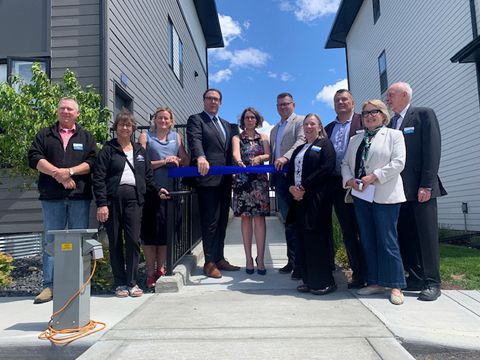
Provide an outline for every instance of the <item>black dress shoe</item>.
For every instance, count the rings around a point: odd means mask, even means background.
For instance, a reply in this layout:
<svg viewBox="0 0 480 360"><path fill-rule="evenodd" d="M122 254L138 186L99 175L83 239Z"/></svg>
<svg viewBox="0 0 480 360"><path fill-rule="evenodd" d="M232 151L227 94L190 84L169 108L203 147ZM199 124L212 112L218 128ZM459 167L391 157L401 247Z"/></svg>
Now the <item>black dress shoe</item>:
<svg viewBox="0 0 480 360"><path fill-rule="evenodd" d="M349 283L348 282L348 286L347 284L348 289L359 289L365 287L365 280L355 279Z"/></svg>
<svg viewBox="0 0 480 360"><path fill-rule="evenodd" d="M249 274L250 275L254 273L254 269L252 268L253 269L246 268L245 270L246 274Z"/></svg>
<svg viewBox="0 0 480 360"><path fill-rule="evenodd" d="M435 301L441 294L440 288L437 286L427 285L420 293L418 300L425 301Z"/></svg>
<svg viewBox="0 0 480 360"><path fill-rule="evenodd" d="M298 269L294 269L291 275L291 279L294 280L301 280L302 278L302 274L300 270Z"/></svg>
<svg viewBox="0 0 480 360"><path fill-rule="evenodd" d="M327 288L319 289L310 289L310 293L316 295L325 295L329 293L333 292L337 289L337 285L335 284L331 285L326 287Z"/></svg>
<svg viewBox="0 0 480 360"><path fill-rule="evenodd" d="M310 287L306 284L302 284L302 285L297 286L296 290L301 293L308 293L310 291Z"/></svg>
<svg viewBox="0 0 480 360"><path fill-rule="evenodd" d="M280 273L288 274L292 272L293 268L293 267L289 262L288 264L281 268L279 270Z"/></svg>

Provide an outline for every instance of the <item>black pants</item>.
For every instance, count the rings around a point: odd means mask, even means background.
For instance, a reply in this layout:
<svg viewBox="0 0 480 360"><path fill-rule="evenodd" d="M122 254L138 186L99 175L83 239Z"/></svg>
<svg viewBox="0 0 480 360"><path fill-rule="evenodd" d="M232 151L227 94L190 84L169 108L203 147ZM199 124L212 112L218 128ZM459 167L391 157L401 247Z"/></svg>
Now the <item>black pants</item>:
<svg viewBox="0 0 480 360"><path fill-rule="evenodd" d="M210 262L217 262L224 259L224 244L231 200L231 187L230 183L223 183L219 186L211 187L197 187L200 216L203 249L205 257L205 263Z"/></svg>
<svg viewBox="0 0 480 360"><path fill-rule="evenodd" d="M306 230L303 226L303 222L297 223L298 235L299 243L302 255L302 278L304 283L308 285L312 289L323 289L334 284L335 282L332 273L330 261L330 229L328 225L320 227L318 230Z"/></svg>
<svg viewBox="0 0 480 360"><path fill-rule="evenodd" d="M137 279L140 249L140 228L142 212L137 200L135 187L127 185L120 185L117 192L116 197L112 199L109 207L109 216L106 225L107 232L109 239L110 260L115 286L135 286ZM125 253L124 250L124 241L125 243Z"/></svg>
<svg viewBox="0 0 480 360"><path fill-rule="evenodd" d="M342 178L338 176L333 176L330 181L329 189L330 189L332 195L329 206L333 207L341 228L343 240L351 269L352 269L352 277L353 281L366 281L366 265L361 245L359 231L357 223L353 204L345 203L345 199L346 189L343 188L342 182Z"/></svg>
<svg viewBox="0 0 480 360"><path fill-rule="evenodd" d="M440 286L439 253L438 226L437 211L437 202L435 197L426 202L422 203L415 201L409 201L402 204L399 217L398 224L399 243L404 267L408 273L410 279L421 281L428 285Z"/></svg>

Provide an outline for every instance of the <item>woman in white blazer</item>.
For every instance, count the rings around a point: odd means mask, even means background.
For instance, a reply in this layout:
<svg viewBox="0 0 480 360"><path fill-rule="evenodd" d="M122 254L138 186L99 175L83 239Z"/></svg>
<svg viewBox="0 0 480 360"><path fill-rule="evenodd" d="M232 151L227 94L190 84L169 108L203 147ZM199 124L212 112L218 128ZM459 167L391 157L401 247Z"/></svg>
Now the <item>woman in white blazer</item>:
<svg viewBox="0 0 480 360"><path fill-rule="evenodd" d="M369 100L362 105L362 117L365 130L351 138L344 158L342 162L342 174L344 187L353 189L360 192L357 196L353 193L353 200L361 237L361 241L367 265L367 287L360 289L357 293L361 295L369 295L384 292L386 287L391 289L390 300L393 304L399 305L403 303L404 299L401 289L406 287L403 265L398 244L397 231L397 222L401 203L406 201L400 174L405 164L406 153L403 135L401 131L387 128L390 118L386 105L380 100ZM374 196L365 196L369 191L373 185L374 189Z"/></svg>

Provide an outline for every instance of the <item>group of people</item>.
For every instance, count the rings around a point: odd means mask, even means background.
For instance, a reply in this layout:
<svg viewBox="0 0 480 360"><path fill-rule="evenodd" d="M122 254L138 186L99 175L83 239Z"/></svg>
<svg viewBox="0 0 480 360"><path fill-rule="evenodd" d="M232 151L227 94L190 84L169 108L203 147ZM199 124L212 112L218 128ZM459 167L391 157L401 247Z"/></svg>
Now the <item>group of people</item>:
<svg viewBox="0 0 480 360"><path fill-rule="evenodd" d="M271 129L270 138L256 130L263 124L263 116L253 107L246 108L240 116L239 127L218 116L223 96L218 89L208 88L203 95L203 111L188 118L187 125L188 154L179 134L172 130L174 120L172 111L165 106L156 110L152 130L139 136L138 143L131 141L136 125L133 115L125 110L118 114L113 125L117 137L107 142L97 156L94 138L75 122L80 113L75 99L63 98L58 105L58 122L37 134L29 153L30 166L40 171L38 183L44 216L44 230L87 227L92 181L97 207L97 220L106 223L116 295L120 297L143 295L137 281L140 242L143 242L147 271L147 287L153 287L158 277L165 273L165 202L170 186L167 174L168 166L196 166L200 175L187 181L197 191L204 256L203 272L207 277L220 278L223 271L239 271L240 267L229 263L224 255L224 244L230 206L235 216L240 217L246 261L245 270L247 274L266 275L265 258L266 216L270 214L269 186L274 186L280 217L285 225L288 262L279 271L303 282L296 290L319 295L327 294L337 289L332 273L335 268L332 229L332 209L338 218L352 274L348 287L363 295L382 293L390 288L390 302L398 305L404 302L402 290L420 291L419 300L436 300L440 294L438 233L436 198L446 194L437 174L440 160L440 132L435 113L431 109L411 106L412 89L406 82L392 84L386 94L387 104L395 114L391 119L386 105L380 99L363 102L361 114L354 113L354 98L349 90L339 89L333 98L337 118L325 127L317 114L296 115L294 97L288 93L278 94L276 103L280 121ZM253 171L231 175L209 175L210 166L254 167L268 161L276 168L271 176ZM51 257L44 253L44 289L35 299L36 304L52 299L53 265ZM255 260L252 251L253 236L256 244Z"/></svg>

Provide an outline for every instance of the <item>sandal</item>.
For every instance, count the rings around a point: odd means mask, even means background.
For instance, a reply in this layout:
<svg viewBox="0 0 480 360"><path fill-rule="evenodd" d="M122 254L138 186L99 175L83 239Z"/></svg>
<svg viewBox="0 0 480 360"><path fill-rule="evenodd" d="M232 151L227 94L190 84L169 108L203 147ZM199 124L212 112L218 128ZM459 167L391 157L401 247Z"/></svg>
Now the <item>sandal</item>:
<svg viewBox="0 0 480 360"><path fill-rule="evenodd" d="M126 286L117 286L115 290L115 296L120 298L124 298L129 296L129 292Z"/></svg>
<svg viewBox="0 0 480 360"><path fill-rule="evenodd" d="M130 287L128 288L128 292L131 297L139 297L143 295L143 290L142 290L137 286L139 285L134 285L136 286Z"/></svg>

